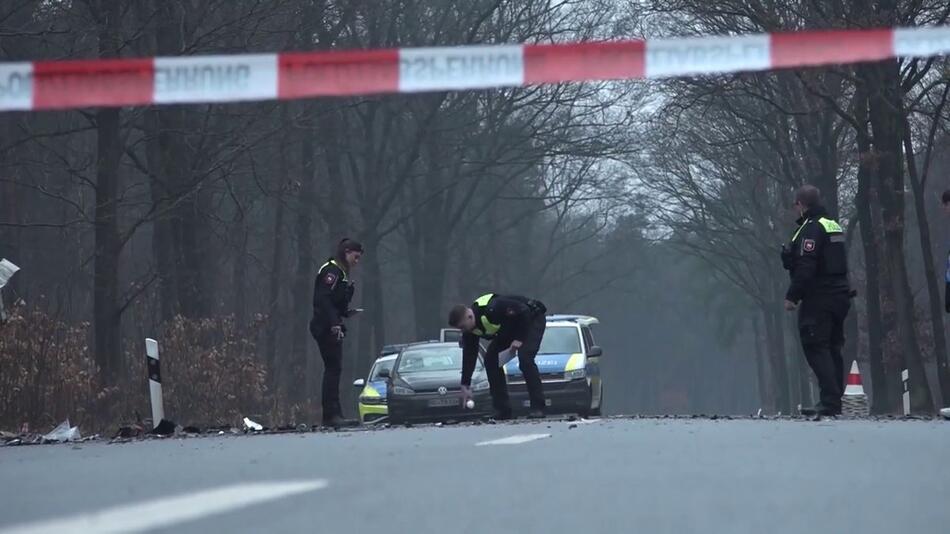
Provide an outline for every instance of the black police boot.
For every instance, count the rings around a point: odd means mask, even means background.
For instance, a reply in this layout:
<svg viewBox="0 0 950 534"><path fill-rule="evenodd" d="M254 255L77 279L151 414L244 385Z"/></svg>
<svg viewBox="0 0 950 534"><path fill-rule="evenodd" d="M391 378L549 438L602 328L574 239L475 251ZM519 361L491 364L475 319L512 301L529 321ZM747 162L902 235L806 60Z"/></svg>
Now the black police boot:
<svg viewBox="0 0 950 534"><path fill-rule="evenodd" d="M328 417L323 417L323 426L327 427L338 428L346 426L347 422L339 415L334 414Z"/></svg>
<svg viewBox="0 0 950 534"><path fill-rule="evenodd" d="M539 408L535 408L530 410L527 417L530 419L542 419L546 418L546 414L544 410Z"/></svg>
<svg viewBox="0 0 950 534"><path fill-rule="evenodd" d="M841 414L841 408L835 408L823 405L819 402L814 408L801 408L801 414L806 417L834 417Z"/></svg>
<svg viewBox="0 0 950 534"><path fill-rule="evenodd" d="M511 408L507 409L495 410L492 419L497 421L510 420L514 418Z"/></svg>

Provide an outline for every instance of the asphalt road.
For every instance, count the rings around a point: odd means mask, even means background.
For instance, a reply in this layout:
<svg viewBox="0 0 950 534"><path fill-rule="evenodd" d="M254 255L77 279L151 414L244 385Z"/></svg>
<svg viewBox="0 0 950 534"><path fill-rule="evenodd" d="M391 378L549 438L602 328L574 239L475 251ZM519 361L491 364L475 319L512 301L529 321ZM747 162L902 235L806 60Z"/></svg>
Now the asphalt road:
<svg viewBox="0 0 950 534"><path fill-rule="evenodd" d="M0 448L0 532L105 532L104 521L124 532L199 532L456 533L507 532L584 533L595 532L706 533L946 533L950 520L950 422L924 422L715 420L610 420L575 425L564 421L494 425L388 429L379 431L194 438L119 444L100 443Z"/></svg>

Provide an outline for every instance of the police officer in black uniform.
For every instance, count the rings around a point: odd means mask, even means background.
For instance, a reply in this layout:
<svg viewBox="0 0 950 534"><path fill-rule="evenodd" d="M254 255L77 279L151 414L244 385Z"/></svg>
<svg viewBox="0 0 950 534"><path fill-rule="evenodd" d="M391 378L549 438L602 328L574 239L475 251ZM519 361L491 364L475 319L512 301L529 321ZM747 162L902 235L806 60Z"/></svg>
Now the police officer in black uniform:
<svg viewBox="0 0 950 534"><path fill-rule="evenodd" d="M472 398L470 386L478 355L479 338L491 340L484 357L484 363L490 387L496 419L511 419L512 413L505 375L499 363L499 353L508 348L517 354L520 369L524 377L530 398L530 418L541 418L545 416L545 399L539 371L534 360L539 350L546 325L546 308L542 302L515 295L508 296L487 294L479 298L470 306L458 305L451 309L448 320L449 325L462 330L463 365L461 381L463 403Z"/></svg>
<svg viewBox="0 0 950 534"><path fill-rule="evenodd" d="M347 330L342 319L349 317L355 312L349 308L354 292L354 285L349 276L360 261L363 251L362 244L350 239L343 239L338 244L336 254L320 267L316 277L313 300L313 317L310 323L310 331L317 343L324 363L324 371L322 385L322 398L323 420L325 425L337 427L345 423L339 398L340 380L342 371L343 341Z"/></svg>
<svg viewBox="0 0 950 534"><path fill-rule="evenodd" d="M801 216L790 243L783 247L782 258L784 267L790 271L791 282L785 297L785 309L789 311L797 309L801 343L807 360L817 379L820 391L820 402L812 409L802 409L802 415L832 416L840 414L845 383L845 368L841 352L844 342L844 322L850 308L851 292L848 279L847 254L843 230L837 222L831 219L821 204L819 191L815 186L804 185L795 192L795 206Z"/></svg>

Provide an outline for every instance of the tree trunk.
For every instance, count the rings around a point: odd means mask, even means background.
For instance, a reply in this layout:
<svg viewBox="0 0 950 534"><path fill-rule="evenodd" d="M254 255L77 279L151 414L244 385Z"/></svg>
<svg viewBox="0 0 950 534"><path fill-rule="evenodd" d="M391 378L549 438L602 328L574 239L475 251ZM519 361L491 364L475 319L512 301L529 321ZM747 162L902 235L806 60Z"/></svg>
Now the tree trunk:
<svg viewBox="0 0 950 534"><path fill-rule="evenodd" d="M865 295L868 337L868 359L871 387L871 413L882 414L891 411L893 404L890 386L887 381L884 364L884 325L881 306L879 243L872 213L873 180L874 172L871 151L870 136L866 129L867 117L867 95L863 85L859 82L855 98L855 114L861 127L856 133L859 166L857 175L858 189L855 199L863 250L865 270Z"/></svg>
<svg viewBox="0 0 950 534"><path fill-rule="evenodd" d="M899 65L896 60L889 60L863 69L867 76L865 80L869 87L875 87L869 98L869 113L873 134L873 143L878 161L878 171L884 231L888 282L893 295L900 339L900 351L910 373L911 382L915 385L911 393L912 410L916 413L932 413L933 403L916 333L914 302L910 287L904 254L905 211L904 192L904 176L902 159L903 119L900 112L901 98Z"/></svg>
<svg viewBox="0 0 950 534"><path fill-rule="evenodd" d="M347 360L344 370L344 376L347 384L359 377L363 377L386 341L383 284L379 254L380 239L374 234L365 234L360 236L367 253L360 264L363 274L357 296L367 313L357 316L358 326L358 336L355 355ZM351 388L342 388L342 393L349 400L355 400L356 391Z"/></svg>
<svg viewBox="0 0 950 534"><path fill-rule="evenodd" d="M947 363L947 342L944 329L941 288L939 287L932 244L931 235L925 202L924 185L918 172L909 126L905 117L904 128L904 146L910 183L912 187L919 230L918 235L923 256L924 274L927 286L930 322L934 345L934 350L941 396L944 405L950 398L950 370Z"/></svg>
<svg viewBox="0 0 950 534"><path fill-rule="evenodd" d="M767 342L762 331L762 317L756 316L752 320L753 331L755 339L756 357L757 385L761 408L766 412L770 412L775 411L774 400L772 397L772 384L769 380L768 365L768 353Z"/></svg>
<svg viewBox="0 0 950 534"><path fill-rule="evenodd" d="M307 356L313 352L306 350L312 342L308 333L308 322L312 312L312 293L315 274L315 263L313 247L313 219L311 214L316 207L315 192L315 149L312 130L301 128L299 132L301 139L301 154L300 189L297 199L296 239L297 249L297 262L293 294L294 303L291 353L292 363L291 388L290 393L294 403L302 405L311 403L311 395L310 386L316 383L317 367L315 359Z"/></svg>
<svg viewBox="0 0 950 534"><path fill-rule="evenodd" d="M235 324L238 329L242 331L247 327L247 264L249 233L246 220L243 217L240 221L240 227L238 230L238 243L236 247L233 262L233 282L232 286L233 298L233 306L235 318Z"/></svg>
<svg viewBox="0 0 950 534"><path fill-rule="evenodd" d="M785 341L783 321L778 311L771 309L764 309L763 313L765 317L765 334L773 371L772 378L776 412L791 413L791 404L788 375L788 368L786 361Z"/></svg>
<svg viewBox="0 0 950 534"><path fill-rule="evenodd" d="M280 401L282 394L286 396L284 361L278 358L278 338L283 322L283 314L280 307L281 293L281 283L284 278L283 258L284 254L284 224L285 210L284 199L285 185L289 170L287 162L287 145L286 135L278 148L278 188L274 197L274 219L272 231L273 241L271 268L268 284L268 298L269 302L267 308L268 322L265 343L265 356L269 375L271 382L271 389ZM287 116L282 105L281 110L281 122L286 124Z"/></svg>
<svg viewBox="0 0 950 534"><path fill-rule="evenodd" d="M149 182L152 203L156 215L152 225L152 250L156 268L159 308L159 322L169 322L174 316L178 308L174 271L174 260L172 246L172 226L167 213L170 193L167 187L167 177L164 171L163 155L161 139L161 111L154 109L145 111L146 147L146 162L150 173Z"/></svg>
<svg viewBox="0 0 950 534"><path fill-rule="evenodd" d="M121 349L120 344L119 281L119 264L121 249L118 224L118 199L119 183L118 168L122 153L119 108L96 111L97 139L97 169L95 225L94 311L96 360L106 384L114 384L119 370ZM99 35L99 55L103 58L114 58L119 56L120 38L119 34L120 16L120 4L103 0L98 11L101 15Z"/></svg>

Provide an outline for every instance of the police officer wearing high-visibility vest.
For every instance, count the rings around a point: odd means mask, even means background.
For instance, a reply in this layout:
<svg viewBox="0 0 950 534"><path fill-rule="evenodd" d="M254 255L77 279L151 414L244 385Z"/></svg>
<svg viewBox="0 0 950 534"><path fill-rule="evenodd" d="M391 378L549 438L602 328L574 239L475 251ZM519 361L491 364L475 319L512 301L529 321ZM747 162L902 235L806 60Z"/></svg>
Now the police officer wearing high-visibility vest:
<svg viewBox="0 0 950 534"><path fill-rule="evenodd" d="M801 343L807 360L817 379L820 391L820 402L812 409L802 409L802 415L832 416L840 414L845 383L845 368L841 351L844 343L844 323L850 308L851 291L848 279L847 251L842 227L830 217L821 203L819 188L806 184L795 192L795 207L801 216L797 222L798 226L789 243L783 247L782 259L784 267L790 271L791 282L786 294L784 306L787 311L798 309L798 324Z"/></svg>
<svg viewBox="0 0 950 534"><path fill-rule="evenodd" d="M362 244L350 239L343 239L338 244L336 253L321 266L316 276L313 300L313 317L310 323L310 331L317 343L324 363L324 371L322 383L322 399L323 419L324 425L339 426L344 423L341 404L339 399L340 381L342 370L343 346L346 330L343 320L356 312L348 307L353 297L355 286L349 276L360 261L363 251Z"/></svg>
<svg viewBox="0 0 950 534"><path fill-rule="evenodd" d="M448 321L449 325L462 330L463 365L461 380L462 402L465 403L473 397L470 386L478 355L479 338L489 339L490 343L484 356L484 365L489 383L496 419L511 419L512 413L505 375L499 361L499 353L509 349L516 354L528 391L531 409L528 416L532 418L544 418L545 400L540 374L535 361L546 326L545 314L547 310L543 303L522 296L486 294L478 298L471 306L457 305L450 310Z"/></svg>

